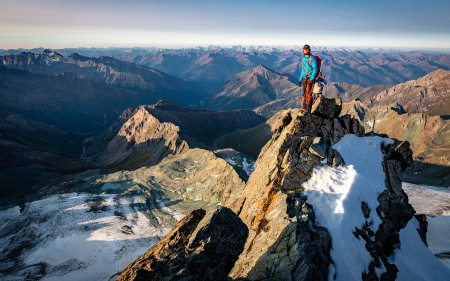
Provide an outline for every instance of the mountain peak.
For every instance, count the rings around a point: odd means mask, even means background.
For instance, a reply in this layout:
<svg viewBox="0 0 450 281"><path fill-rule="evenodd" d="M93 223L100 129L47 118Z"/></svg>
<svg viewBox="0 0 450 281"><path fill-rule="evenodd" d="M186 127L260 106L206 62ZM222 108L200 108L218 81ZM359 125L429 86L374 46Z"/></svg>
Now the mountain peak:
<svg viewBox="0 0 450 281"><path fill-rule="evenodd" d="M53 51L49 49L45 49L45 50L41 52L41 55L52 57L63 57L63 56L55 51Z"/></svg>
<svg viewBox="0 0 450 281"><path fill-rule="evenodd" d="M399 84L383 91L374 96L366 103L368 107L383 106L387 106L392 104L399 103L409 113L426 113L430 115L448 115L448 105L450 101L450 97L447 93L450 86L450 72L442 69L438 69L418 79Z"/></svg>
<svg viewBox="0 0 450 281"><path fill-rule="evenodd" d="M261 64L248 70L248 74L257 74L266 76L275 74L278 75L279 75L276 71L272 70Z"/></svg>
<svg viewBox="0 0 450 281"><path fill-rule="evenodd" d="M426 75L417 79L418 80L411 80L414 81L418 84L423 84L423 86L428 86L433 83L446 79L448 80L450 75L450 71L449 71L442 69L438 69L434 71L433 71Z"/></svg>
<svg viewBox="0 0 450 281"><path fill-rule="evenodd" d="M84 61L90 60L91 58L84 56L81 55L77 53L73 53L69 55L68 58L71 58L75 60Z"/></svg>
<svg viewBox="0 0 450 281"><path fill-rule="evenodd" d="M224 84L210 91L212 96L208 101L212 108L221 110L234 109L248 109L252 110L262 105L272 101L285 98L287 96L297 96L297 90L295 82L291 76L280 74L261 64L257 66L237 74L228 79Z"/></svg>

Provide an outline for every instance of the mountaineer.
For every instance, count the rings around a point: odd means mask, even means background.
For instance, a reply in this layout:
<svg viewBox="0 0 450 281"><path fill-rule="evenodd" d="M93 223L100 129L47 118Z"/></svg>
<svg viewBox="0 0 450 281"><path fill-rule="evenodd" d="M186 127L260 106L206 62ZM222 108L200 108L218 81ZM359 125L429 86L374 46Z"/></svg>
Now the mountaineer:
<svg viewBox="0 0 450 281"><path fill-rule="evenodd" d="M300 95L300 99L304 102L302 102L302 107L301 111L309 113L311 111L312 101L312 92L316 77L320 69L321 62L320 58L311 54L309 45L304 45L303 50L304 57L302 63L302 69L298 84L299 87L302 87L303 93L303 99Z"/></svg>

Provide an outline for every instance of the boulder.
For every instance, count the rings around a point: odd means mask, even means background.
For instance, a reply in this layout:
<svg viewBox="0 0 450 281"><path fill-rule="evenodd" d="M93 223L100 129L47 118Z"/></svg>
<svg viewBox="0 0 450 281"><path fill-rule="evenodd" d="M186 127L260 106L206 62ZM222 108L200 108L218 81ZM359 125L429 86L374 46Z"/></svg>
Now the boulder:
<svg viewBox="0 0 450 281"><path fill-rule="evenodd" d="M235 213L225 207L216 207L205 214L204 210L200 209L193 211L184 218L173 228L171 232L162 239L123 271L117 280L226 280L228 274L237 258L242 251L248 235L248 229Z"/></svg>
<svg viewBox="0 0 450 281"><path fill-rule="evenodd" d="M335 114L336 110L336 100L334 99L329 99L325 98L321 95L315 102L312 107L311 112L312 114L316 114L328 116L332 116Z"/></svg>
<svg viewBox="0 0 450 281"><path fill-rule="evenodd" d="M330 146L325 140L320 137L316 137L311 145L308 151L317 156L318 156L323 159L324 158L326 157L329 151L330 147Z"/></svg>

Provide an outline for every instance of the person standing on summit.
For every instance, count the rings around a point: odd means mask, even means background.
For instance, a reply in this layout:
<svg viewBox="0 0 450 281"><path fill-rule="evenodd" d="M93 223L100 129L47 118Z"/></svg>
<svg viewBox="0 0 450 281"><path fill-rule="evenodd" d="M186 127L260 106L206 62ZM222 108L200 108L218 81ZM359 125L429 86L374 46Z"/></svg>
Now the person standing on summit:
<svg viewBox="0 0 450 281"><path fill-rule="evenodd" d="M302 107L301 111L309 113L311 111L312 101L312 92L317 75L320 67L317 60L315 56L311 55L310 49L310 45L304 45L303 50L304 57L302 63L302 69L301 74L299 78L298 86L302 88L303 96L303 100L301 96L300 98L302 101Z"/></svg>

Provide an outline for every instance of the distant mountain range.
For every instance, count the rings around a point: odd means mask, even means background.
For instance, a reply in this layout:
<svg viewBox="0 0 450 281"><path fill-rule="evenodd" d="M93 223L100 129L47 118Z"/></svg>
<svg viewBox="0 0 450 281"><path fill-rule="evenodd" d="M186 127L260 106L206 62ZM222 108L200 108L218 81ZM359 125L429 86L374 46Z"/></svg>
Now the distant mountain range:
<svg viewBox="0 0 450 281"><path fill-rule="evenodd" d="M64 72L59 74L49 75L35 74L25 71L0 67L0 95L2 99L0 110L4 116L11 114L22 114L28 118L56 126L68 132L76 132L91 133L101 131L114 122L117 117L128 107L133 107L145 103L151 103L158 99L155 96L136 91L114 87L102 83L87 79L75 74Z"/></svg>
<svg viewBox="0 0 450 281"><path fill-rule="evenodd" d="M103 57L95 58L85 57L74 53L67 57L65 57L54 51L46 50L39 54L29 53L21 53L17 55L6 55L1 58L1 63L4 67L28 71L35 74L54 75L65 72L69 72L83 77L84 78L104 83L113 86L142 92L155 102L158 98L162 98L171 101L184 104L192 104L203 98L202 91L192 83L187 82L181 79L151 68L131 63L118 60L111 57Z"/></svg>
<svg viewBox="0 0 450 281"><path fill-rule="evenodd" d="M115 56L122 60L129 61L155 68L190 81L195 81L209 85L222 82L235 74L249 69L261 64L280 73L286 73L298 77L300 73L302 54L299 50L291 51L253 52L214 50L206 52L164 53L152 54L123 54ZM357 84L367 88L378 84L391 85L405 82L412 79L416 79L432 71L440 68L446 70L450 69L450 55L428 55L418 52L369 52L346 50L325 50L317 51L313 50L313 54L322 57L322 71L330 82L344 82L350 84Z"/></svg>
<svg viewBox="0 0 450 281"><path fill-rule="evenodd" d="M150 67L184 79L190 81L196 81L208 89L215 84L221 83L232 76L261 64L280 73L285 73L298 77L300 68L299 61L302 57L301 47L246 47L238 46L227 48L211 46L206 47L175 49L153 48L85 48L63 49L57 50L66 56L75 53L79 53L89 57L99 57L108 56ZM379 84L393 85L419 78L436 69L450 70L450 55L446 53L426 53L415 51L406 51L382 49L341 48L313 47L313 53L320 56L323 61L323 72L330 82L342 82L350 84L356 84L366 87L374 86ZM18 55L22 50L5 50L1 53L7 55L14 54ZM32 52L38 53L44 49L33 49Z"/></svg>

